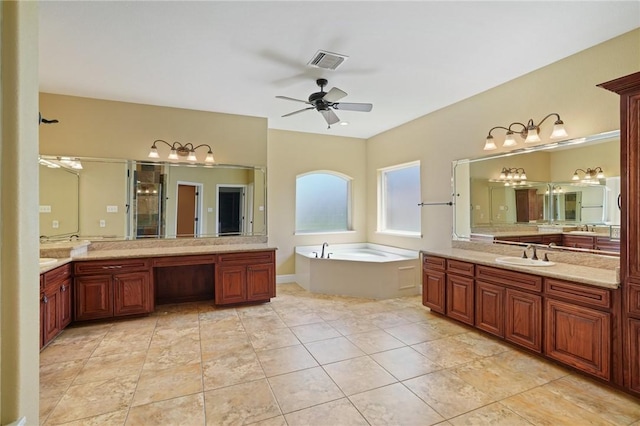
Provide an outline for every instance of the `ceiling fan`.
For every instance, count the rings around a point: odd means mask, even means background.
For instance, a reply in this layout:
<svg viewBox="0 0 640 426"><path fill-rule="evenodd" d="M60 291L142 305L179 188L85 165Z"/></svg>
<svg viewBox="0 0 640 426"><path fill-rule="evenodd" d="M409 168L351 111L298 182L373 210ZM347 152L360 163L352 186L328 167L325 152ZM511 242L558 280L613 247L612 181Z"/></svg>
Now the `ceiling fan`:
<svg viewBox="0 0 640 426"><path fill-rule="evenodd" d="M315 81L320 88L320 91L311 94L307 101L284 96L275 96L280 99L290 100L307 104L311 106L281 116L286 117L308 110L314 109L321 113L330 128L331 125L339 122L340 120L333 110L340 110L353 111L368 112L372 110L372 103L352 103L336 102L348 95L347 93L335 87L334 87L327 92L323 91L328 82L327 80L322 78Z"/></svg>

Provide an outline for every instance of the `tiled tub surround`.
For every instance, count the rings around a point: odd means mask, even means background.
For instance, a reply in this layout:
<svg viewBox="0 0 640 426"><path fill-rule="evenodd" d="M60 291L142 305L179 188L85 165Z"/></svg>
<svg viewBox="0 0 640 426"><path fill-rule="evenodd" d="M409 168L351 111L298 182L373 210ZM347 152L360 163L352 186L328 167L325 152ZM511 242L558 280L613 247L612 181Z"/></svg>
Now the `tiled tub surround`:
<svg viewBox="0 0 640 426"><path fill-rule="evenodd" d="M311 294L293 283L278 286L278 297L267 304L223 309L204 302L165 306L149 317L67 328L41 355L40 424L188 425L254 424L259 425L541 425L636 425L640 420L640 401L467 327L433 314L423 307L419 296L376 301L365 299Z"/></svg>

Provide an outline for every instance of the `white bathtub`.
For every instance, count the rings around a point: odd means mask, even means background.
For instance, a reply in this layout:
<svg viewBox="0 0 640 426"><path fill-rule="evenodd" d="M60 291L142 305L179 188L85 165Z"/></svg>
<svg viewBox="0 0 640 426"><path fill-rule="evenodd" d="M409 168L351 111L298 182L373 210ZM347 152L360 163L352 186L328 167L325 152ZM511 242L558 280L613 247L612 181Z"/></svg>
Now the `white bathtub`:
<svg viewBox="0 0 640 426"><path fill-rule="evenodd" d="M295 265L297 283L310 292L317 293L381 299L415 295L420 293L420 270L419 252L369 243L359 243L357 244L342 244L330 245L325 248L325 258L320 258L322 247L318 245L296 247Z"/></svg>

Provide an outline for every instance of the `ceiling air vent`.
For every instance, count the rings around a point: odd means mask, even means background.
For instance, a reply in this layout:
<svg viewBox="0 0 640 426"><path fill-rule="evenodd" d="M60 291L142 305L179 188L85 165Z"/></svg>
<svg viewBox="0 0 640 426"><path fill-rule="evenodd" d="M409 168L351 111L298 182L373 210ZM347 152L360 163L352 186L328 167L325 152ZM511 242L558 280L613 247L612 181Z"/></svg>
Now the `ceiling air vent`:
<svg viewBox="0 0 640 426"><path fill-rule="evenodd" d="M320 49L308 63L307 65L314 67L325 69L334 70L338 68L348 57L348 56L321 50Z"/></svg>

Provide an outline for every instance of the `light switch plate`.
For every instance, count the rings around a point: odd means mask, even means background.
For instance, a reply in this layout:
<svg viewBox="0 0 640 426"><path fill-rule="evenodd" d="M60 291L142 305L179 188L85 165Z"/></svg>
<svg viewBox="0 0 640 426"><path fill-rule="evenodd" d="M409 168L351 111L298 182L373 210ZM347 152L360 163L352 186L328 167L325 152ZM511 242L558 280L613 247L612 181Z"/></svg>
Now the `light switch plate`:
<svg viewBox="0 0 640 426"><path fill-rule="evenodd" d="M39 212L42 213L51 213L51 206L49 205L40 205L39 208Z"/></svg>
<svg viewBox="0 0 640 426"><path fill-rule="evenodd" d="M107 213L117 213L118 211L118 206L116 205L107 205L106 208Z"/></svg>

